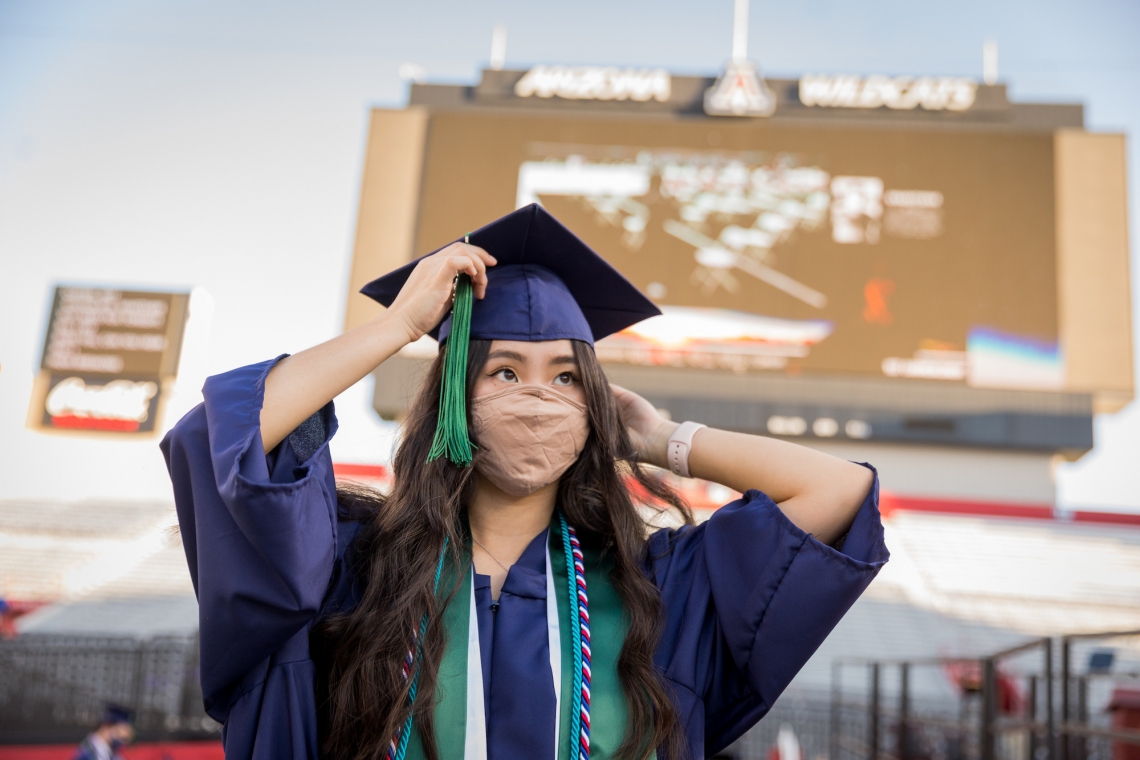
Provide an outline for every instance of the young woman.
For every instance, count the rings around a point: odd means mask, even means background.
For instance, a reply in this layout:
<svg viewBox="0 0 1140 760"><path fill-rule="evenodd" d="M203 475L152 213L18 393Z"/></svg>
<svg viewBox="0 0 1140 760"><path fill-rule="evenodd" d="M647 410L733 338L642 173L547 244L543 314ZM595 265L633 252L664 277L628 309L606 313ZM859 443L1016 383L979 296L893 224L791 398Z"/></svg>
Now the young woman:
<svg viewBox="0 0 1140 760"><path fill-rule="evenodd" d="M658 312L634 287L540 207L530 205L377 281L364 290L390 308L375 321L303 352L209 378L204 401L164 439L187 555L200 603L202 686L208 713L222 723L227 758L511 758L702 758L720 751L758 721L886 561L873 470L782 441L668 421L636 393L609 385L593 353L593 341ZM439 336L443 348L405 422L389 496L336 489L327 443L337 428L331 399L425 333ZM643 465L715 481L745 494L696 527L676 495ZM679 508L690 525L649 533L635 505L647 499Z"/></svg>

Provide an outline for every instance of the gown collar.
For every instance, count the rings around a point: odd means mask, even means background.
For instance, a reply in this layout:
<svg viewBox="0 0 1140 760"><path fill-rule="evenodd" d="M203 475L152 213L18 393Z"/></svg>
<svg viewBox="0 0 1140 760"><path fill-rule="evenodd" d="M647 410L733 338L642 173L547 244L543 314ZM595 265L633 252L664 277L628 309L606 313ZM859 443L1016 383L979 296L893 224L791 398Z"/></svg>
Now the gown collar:
<svg viewBox="0 0 1140 760"><path fill-rule="evenodd" d="M533 539L516 562L510 568L501 592L522 598L546 600L546 546L550 529L545 529ZM489 585L489 576L476 574L475 579L475 587L480 588Z"/></svg>

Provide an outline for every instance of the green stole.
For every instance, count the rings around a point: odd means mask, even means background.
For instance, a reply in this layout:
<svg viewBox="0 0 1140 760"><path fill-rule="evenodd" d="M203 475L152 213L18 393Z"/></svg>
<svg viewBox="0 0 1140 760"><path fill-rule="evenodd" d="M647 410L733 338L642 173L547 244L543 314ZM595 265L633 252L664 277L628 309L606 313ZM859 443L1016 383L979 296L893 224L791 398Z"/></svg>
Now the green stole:
<svg viewBox="0 0 1140 760"><path fill-rule="evenodd" d="M614 563L595 550L583 547L590 620L591 669L590 760L610 760L624 739L628 709L617 671L617 663L627 629L620 597L608 579ZM446 645L436 684L434 724L438 754L441 760L459 760L464 757L467 713L467 647L473 570L469 544L464 551L465 572L462 583L444 611ZM556 515L549 532L550 560L556 594L561 646L561 696L557 760L577 760L577 751L570 757L569 748L573 679L573 651L577 643L572 635L567 578L567 553L562 546L559 524ZM426 760L418 727L414 727L407 746L406 760ZM440 589L449 591L455 584L455 568L445 567Z"/></svg>

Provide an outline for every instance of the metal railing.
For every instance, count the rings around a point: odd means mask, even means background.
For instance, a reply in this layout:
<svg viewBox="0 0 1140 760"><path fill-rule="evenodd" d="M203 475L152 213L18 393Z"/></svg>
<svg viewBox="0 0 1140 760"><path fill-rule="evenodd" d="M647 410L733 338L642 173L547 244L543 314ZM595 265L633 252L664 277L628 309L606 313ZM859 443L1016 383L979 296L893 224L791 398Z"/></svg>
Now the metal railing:
<svg viewBox="0 0 1140 760"><path fill-rule="evenodd" d="M106 704L113 703L133 709L140 740L186 740L218 738L219 725L204 714L198 671L198 641L196 636L168 636L142 640L130 638L26 634L15 639L0 641L0 744L72 742L80 739L99 722Z"/></svg>
<svg viewBox="0 0 1140 760"><path fill-rule="evenodd" d="M984 657L895 660L842 659L833 662L832 693L804 698L790 693L776 703L771 713L735 747L737 757L765 758L780 725L789 725L799 737L804 758L836 760L1109 760L1111 742L1140 745L1140 731L1110 727L1102 714L1094 714L1092 695L1112 678L1140 677L1140 673L1077 673L1073 665L1075 644L1140 634L1138 630L1037 639ZM197 636L139 639L28 634L13 640L0 640L0 744L77 741L98 722L105 704L111 701L134 709L140 740L217 739L220 727L204 713L198 673ZM851 672L863 675L859 690L852 690ZM943 688L942 696L932 695L932 684ZM950 680L957 684L957 693L946 687Z"/></svg>
<svg viewBox="0 0 1140 760"><path fill-rule="evenodd" d="M1090 712L1090 686L1107 679L1140 678L1140 673L1076 673L1073 667L1073 642L1139 636L1140 631L1121 631L1038 639L982 657L896 660L845 659L833 661L828 760L1109 760L1111 743L1140 744L1140 731L1110 727L1105 715ZM852 670L863 671L865 681L860 695L852 695L844 680ZM913 682L917 674L925 677L926 687L916 695ZM938 695L931 685L941 685L945 693ZM952 682L957 692L946 688Z"/></svg>
<svg viewBox="0 0 1140 760"><path fill-rule="evenodd" d="M1140 730L1091 725L1090 702L1090 691L1100 683L1129 676L1134 679L1140 679L1140 673L1113 673L1103 672L1079 674L1074 672L1073 661L1073 645L1077 642L1099 641L1140 635L1140 630L1111 632L1071 634L1059 638L1061 667L1060 723L1056 757L1060 760L1089 760L1108 756L1107 747L1110 742L1136 746L1140 746Z"/></svg>

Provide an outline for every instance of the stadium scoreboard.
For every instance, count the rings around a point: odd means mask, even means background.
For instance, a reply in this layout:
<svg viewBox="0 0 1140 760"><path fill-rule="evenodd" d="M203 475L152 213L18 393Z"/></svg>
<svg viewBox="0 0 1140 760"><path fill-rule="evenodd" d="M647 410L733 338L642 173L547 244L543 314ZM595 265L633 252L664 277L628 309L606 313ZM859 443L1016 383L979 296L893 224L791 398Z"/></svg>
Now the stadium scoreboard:
<svg viewBox="0 0 1140 760"><path fill-rule="evenodd" d="M1010 104L1003 88L977 85L966 79L813 77L765 82L775 107L770 117L712 117L699 110L722 85L696 77L671 77L660 71L535 70L486 72L479 86L414 85L407 110L373 112L351 288L526 203L542 203L659 305L665 313L597 343L610 377L643 392L664 409L733 427L785 435L950 443L1079 452L1091 447L1091 411L1117 409L1132 398L1123 137L1085 133L1079 107ZM420 345L405 352L407 366L378 373L377 409L399 415L412 378L434 349ZM349 326L377 312L360 296L349 295Z"/></svg>

